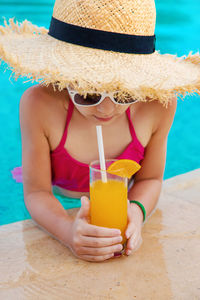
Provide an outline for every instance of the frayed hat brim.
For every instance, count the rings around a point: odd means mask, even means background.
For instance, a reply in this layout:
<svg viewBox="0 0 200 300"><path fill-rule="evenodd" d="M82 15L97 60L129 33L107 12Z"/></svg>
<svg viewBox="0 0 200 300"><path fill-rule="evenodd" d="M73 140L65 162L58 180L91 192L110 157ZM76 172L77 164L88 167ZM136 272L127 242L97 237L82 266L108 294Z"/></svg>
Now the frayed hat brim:
<svg viewBox="0 0 200 300"><path fill-rule="evenodd" d="M191 53L187 56L179 57L168 54L161 55L158 51L148 55L128 54L102 50L89 48L68 43L57 40L48 35L48 30L44 28L36 26L26 20L21 24L14 23L13 19L9 19L9 25L5 20L5 26L0 26L0 59L5 61L9 66L13 73L15 78L21 77L27 77L27 81L35 81L47 86L51 84L61 90L70 84L79 92L83 94L90 91L109 92L117 90L124 96L128 94L136 98L140 101L157 100L166 105L174 95L184 98L187 94L200 93L200 57L199 53L193 54Z"/></svg>

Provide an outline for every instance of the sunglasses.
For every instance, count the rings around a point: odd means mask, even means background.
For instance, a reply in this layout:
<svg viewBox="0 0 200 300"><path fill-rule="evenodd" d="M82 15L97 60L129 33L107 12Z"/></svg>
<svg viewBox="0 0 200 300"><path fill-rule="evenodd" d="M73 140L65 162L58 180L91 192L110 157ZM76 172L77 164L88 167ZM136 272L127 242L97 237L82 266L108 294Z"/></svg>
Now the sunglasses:
<svg viewBox="0 0 200 300"><path fill-rule="evenodd" d="M106 93L107 92L99 93L95 93L97 92L91 93L87 93L87 95L85 96L79 94L74 90L68 87L68 91L71 98L72 102L76 105L87 107L95 106L100 104L106 97L109 97L113 102L115 104L123 105L127 105L138 102L139 101L131 97L126 96L125 100L120 98L118 92Z"/></svg>

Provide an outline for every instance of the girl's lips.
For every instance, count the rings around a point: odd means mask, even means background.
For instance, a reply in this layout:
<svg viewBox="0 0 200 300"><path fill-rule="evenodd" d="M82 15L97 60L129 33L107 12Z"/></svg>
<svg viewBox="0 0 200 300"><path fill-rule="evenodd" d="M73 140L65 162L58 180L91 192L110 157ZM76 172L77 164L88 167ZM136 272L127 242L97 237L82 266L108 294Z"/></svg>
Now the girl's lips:
<svg viewBox="0 0 200 300"><path fill-rule="evenodd" d="M96 116L93 116L100 121L109 121L114 117L104 118L100 118Z"/></svg>

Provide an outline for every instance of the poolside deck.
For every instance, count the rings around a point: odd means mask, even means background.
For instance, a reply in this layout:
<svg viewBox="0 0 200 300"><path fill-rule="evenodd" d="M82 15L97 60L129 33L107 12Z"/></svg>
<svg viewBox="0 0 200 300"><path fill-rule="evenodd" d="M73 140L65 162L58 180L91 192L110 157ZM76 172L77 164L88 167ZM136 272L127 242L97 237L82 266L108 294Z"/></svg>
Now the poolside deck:
<svg viewBox="0 0 200 300"><path fill-rule="evenodd" d="M0 299L7 300L37 299L98 300L102 299L139 300L167 300L171 299L182 300L200 300L200 169L187 173L165 181L159 203L154 213L144 226L143 231L143 243L140 249L129 257L124 256L101 263L91 263L80 260L73 256L68 249L42 231L30 220L11 224L0 227Z"/></svg>

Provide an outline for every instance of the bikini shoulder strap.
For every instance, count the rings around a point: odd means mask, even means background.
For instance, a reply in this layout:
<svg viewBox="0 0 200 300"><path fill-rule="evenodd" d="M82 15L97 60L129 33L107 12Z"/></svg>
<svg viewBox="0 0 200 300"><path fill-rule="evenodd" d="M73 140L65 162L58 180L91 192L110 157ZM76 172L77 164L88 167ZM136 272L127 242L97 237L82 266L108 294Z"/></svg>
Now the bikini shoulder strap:
<svg viewBox="0 0 200 300"><path fill-rule="evenodd" d="M126 111L128 117L129 123L129 128L131 133L131 137L132 135L133 140L137 139L137 138L133 124L131 119L130 110L130 106Z"/></svg>
<svg viewBox="0 0 200 300"><path fill-rule="evenodd" d="M59 147L64 147L66 141L68 128L72 115L74 109L74 105L72 101L71 100L70 98L69 101L68 110L67 114L65 126L64 132L61 140L60 143Z"/></svg>

